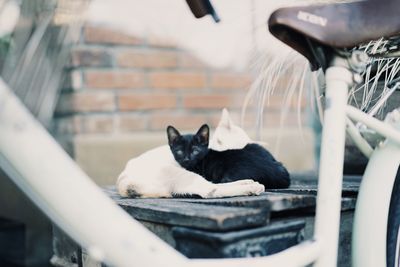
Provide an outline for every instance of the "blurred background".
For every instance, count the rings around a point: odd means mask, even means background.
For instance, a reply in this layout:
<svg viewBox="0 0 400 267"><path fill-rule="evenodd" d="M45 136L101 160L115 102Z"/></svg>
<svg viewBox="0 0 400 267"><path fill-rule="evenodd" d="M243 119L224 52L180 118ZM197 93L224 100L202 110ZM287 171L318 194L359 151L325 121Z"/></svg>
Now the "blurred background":
<svg viewBox="0 0 400 267"><path fill-rule="evenodd" d="M241 123L240 116L244 99L251 85L260 74L259 66L268 54L281 53L285 48L277 43L268 33L266 22L268 15L276 5L270 1L215 1L215 8L223 19L216 25L209 16L196 21L183 0L167 1L156 0L142 2L118 0L111 5L108 1L91 1L86 19L77 44L72 48L70 65L67 71L67 81L64 85L55 111L54 122L54 134L88 174L101 185L112 184L128 159L152 147L166 143L165 129L170 124L185 132L194 132L205 122L214 128L219 119L222 108L228 108L237 124ZM300 101L294 96L286 117L282 120L282 105L285 95L286 79L282 77L265 106L261 139L268 142L270 150L292 170L304 170L313 168L313 163L305 112L298 121L297 111L306 107L306 95ZM251 133L255 130L255 109L251 104L243 122L244 128ZM285 140L276 146L278 134Z"/></svg>
<svg viewBox="0 0 400 267"><path fill-rule="evenodd" d="M37 117L78 164L99 186L112 185L128 160L151 148L166 143L165 128L172 124L184 133L194 132L204 123L208 123L213 130L218 122L222 108L228 108L235 122L241 125L252 136L268 143L267 148L292 172L313 170L315 164L314 139L311 127L309 96L306 92L289 96L286 89L289 85L291 73L301 73L304 65L296 65L288 71L282 71L274 84L273 92L261 106L257 103L261 96L256 94L246 110L245 116L241 119L243 104L250 88L266 85L259 79L274 57L285 56L289 50L269 36L266 23L270 12L288 1L242 0L217 0L213 2L222 22L215 24L210 17L195 20L184 0L116 0L112 1L100 0L87 1L69 0L17 1L22 10L15 33L0 39L0 60L3 77ZM0 235L1 251L15 244L21 262L14 262L15 266L46 266L52 254L50 223L4 174L0 174L0 218ZM69 17L77 14L76 9L84 13L83 22L72 24ZM15 230L16 236L6 236L3 225ZM264 107L263 118L256 114ZM43 164L51 164L51 159L43 159ZM1 242L2 237L15 242Z"/></svg>

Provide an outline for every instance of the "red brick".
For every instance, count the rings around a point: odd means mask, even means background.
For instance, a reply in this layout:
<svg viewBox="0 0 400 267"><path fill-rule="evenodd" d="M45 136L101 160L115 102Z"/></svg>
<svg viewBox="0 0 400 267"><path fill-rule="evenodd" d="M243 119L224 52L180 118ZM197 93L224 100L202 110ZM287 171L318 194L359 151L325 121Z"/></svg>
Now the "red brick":
<svg viewBox="0 0 400 267"><path fill-rule="evenodd" d="M228 108L235 104L234 98L233 100L231 96L223 95L188 95L183 97L183 104L184 108L192 108L201 109L216 108L221 109L226 107Z"/></svg>
<svg viewBox="0 0 400 267"><path fill-rule="evenodd" d="M236 73L214 73L211 77L211 82L210 87L212 88L229 89L239 89L243 88L244 89L249 87L253 79L253 78L250 74Z"/></svg>
<svg viewBox="0 0 400 267"><path fill-rule="evenodd" d="M61 95L58 104L56 111L58 113L64 114L69 113L83 112L106 111L111 111L115 110L115 105L114 94L107 92L78 92L80 93L65 94Z"/></svg>
<svg viewBox="0 0 400 267"><path fill-rule="evenodd" d="M142 44L142 40L129 34L109 28L99 26L87 25L84 29L84 37L86 43L109 44L120 45L135 45Z"/></svg>
<svg viewBox="0 0 400 267"><path fill-rule="evenodd" d="M63 85L63 89L75 89L73 90L81 89L83 86L82 72L80 70L76 70L76 69L68 72L65 77Z"/></svg>
<svg viewBox="0 0 400 267"><path fill-rule="evenodd" d="M288 73L281 73L278 77L274 77L274 83L267 86L272 87L273 87L273 91L274 95L281 95L285 94L288 88L292 86L293 79L295 78L292 74ZM300 81L298 81L296 85L295 83L295 86L300 87ZM299 74L295 75L298 77Z"/></svg>
<svg viewBox="0 0 400 267"><path fill-rule="evenodd" d="M82 128L84 133L109 133L113 132L114 128L114 120L112 116L113 115L90 115L86 116L82 116Z"/></svg>
<svg viewBox="0 0 400 267"><path fill-rule="evenodd" d="M87 71L84 73L85 81L85 86L88 88L103 88L118 89L137 88L141 88L145 86L145 81L143 73L130 71L129 72L123 71L119 72L115 71Z"/></svg>
<svg viewBox="0 0 400 267"><path fill-rule="evenodd" d="M205 63L196 57L188 53L181 53L179 57L179 63L180 67L185 68L192 68L196 69L205 68L207 67Z"/></svg>
<svg viewBox="0 0 400 267"><path fill-rule="evenodd" d="M72 51L72 65L75 67L83 66L88 67L88 66L95 67L111 67L112 65L112 57L111 53L103 48L88 47L82 48L83 47L78 47Z"/></svg>
<svg viewBox="0 0 400 267"><path fill-rule="evenodd" d="M134 94L120 94L118 97L118 101L120 110L124 111L131 110L139 110L158 109L162 109L175 108L177 104L176 96L172 95L160 95L148 94L144 95Z"/></svg>
<svg viewBox="0 0 400 267"><path fill-rule="evenodd" d="M125 50L127 51L122 51L118 53L117 58L117 65L123 67L151 68L169 68L176 67L178 60L177 53L170 51L138 50Z"/></svg>
<svg viewBox="0 0 400 267"><path fill-rule="evenodd" d="M153 88L157 88L180 89L187 89L204 88L206 84L206 77L204 73L194 72L154 72L149 75L150 85Z"/></svg>
<svg viewBox="0 0 400 267"><path fill-rule="evenodd" d="M94 133L108 133L112 132L114 128L113 117L109 115L75 115L64 118L60 118L56 120L56 134L71 134Z"/></svg>
<svg viewBox="0 0 400 267"><path fill-rule="evenodd" d="M77 134L82 132L81 121L79 116L67 116L69 117L64 117L55 119L55 131L56 135L75 134Z"/></svg>
<svg viewBox="0 0 400 267"><path fill-rule="evenodd" d="M145 130L147 125L147 119L143 115L141 116L130 114L126 114L128 115L122 115L118 116L118 130L121 132L131 132L139 130Z"/></svg>
<svg viewBox="0 0 400 267"><path fill-rule="evenodd" d="M208 122L205 114L201 115L195 114L189 114L184 114L175 115L171 114L152 114L150 121L150 129L157 130L165 130L168 125L172 125L179 130L196 130L203 124Z"/></svg>
<svg viewBox="0 0 400 267"><path fill-rule="evenodd" d="M147 44L152 47L171 48L176 48L177 46L176 42L174 40L165 38L161 38L156 36L149 36L147 39Z"/></svg>

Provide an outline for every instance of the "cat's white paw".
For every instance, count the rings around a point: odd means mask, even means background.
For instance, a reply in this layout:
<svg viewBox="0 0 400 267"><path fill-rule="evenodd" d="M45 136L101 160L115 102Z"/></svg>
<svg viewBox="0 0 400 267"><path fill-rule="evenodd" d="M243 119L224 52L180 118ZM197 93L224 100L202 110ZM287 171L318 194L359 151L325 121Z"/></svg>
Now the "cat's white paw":
<svg viewBox="0 0 400 267"><path fill-rule="evenodd" d="M249 180L245 182L247 182L251 181L250 183L244 184L237 184L237 181L232 183L224 184L218 184L214 185L217 187L211 192L206 196L210 198L227 197L242 196L254 195L258 195L262 193L265 189L263 185L259 183L252 180Z"/></svg>
<svg viewBox="0 0 400 267"><path fill-rule="evenodd" d="M243 185L251 184L256 183L254 180L250 179L245 179L243 180L239 180L235 182L236 184Z"/></svg>
<svg viewBox="0 0 400 267"><path fill-rule="evenodd" d="M257 182L251 179L242 179L244 180L239 180L231 182L221 183L220 185L228 186L232 186L233 185L238 186L252 184L256 183Z"/></svg>
<svg viewBox="0 0 400 267"><path fill-rule="evenodd" d="M246 190L247 188L246 194L249 195L259 195L263 192L265 191L265 186L257 182L253 182L252 184L246 185Z"/></svg>

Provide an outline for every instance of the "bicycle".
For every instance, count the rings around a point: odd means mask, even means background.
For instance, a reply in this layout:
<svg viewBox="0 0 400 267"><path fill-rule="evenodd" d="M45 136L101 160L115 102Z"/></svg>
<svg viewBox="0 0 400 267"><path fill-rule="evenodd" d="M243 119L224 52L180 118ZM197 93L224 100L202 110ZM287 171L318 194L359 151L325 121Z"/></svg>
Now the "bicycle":
<svg viewBox="0 0 400 267"><path fill-rule="evenodd" d="M295 7L280 9L273 13L269 21L270 30L276 37L294 48L309 60L313 69L322 68L326 75L326 95L315 230L314 239L267 257L238 259L187 259L161 241L141 225L130 218L99 190L97 186L86 176L34 119L4 82L0 80L0 97L3 101L0 111L0 163L24 192L59 226L87 250L94 259L107 262L115 266L130 266L134 263L141 266L263 266L305 266L312 263L316 266L336 266L337 255L345 131L347 123L348 132L362 152L370 158L361 185L356 208L353 239L353 266L399 266L400 234L400 180L397 176L400 159L400 115L398 111L391 112L384 123L347 104L348 89L360 78L359 74L368 65L368 54L348 49L383 36L393 43L383 56L398 56L398 45L400 26L396 12L400 6L400 2L388 1L384 4L372 1L339 4L330 4L319 6ZM374 130L387 139L374 149L364 140L351 120L359 122ZM200 16L215 13L209 1L190 1L199 5L192 10ZM54 162L46 166L38 164L42 158L51 156ZM70 197L80 204L72 207L69 203ZM343 28L343 21L352 24L350 29ZM82 219L87 210L92 210L90 217L86 216ZM377 15L369 21L372 9ZM400 84L395 82L391 88L397 88ZM377 200L371 204L370 198ZM140 246L135 240L141 240Z"/></svg>
<svg viewBox="0 0 400 267"><path fill-rule="evenodd" d="M370 158L360 188L355 214L353 237L353 266L399 266L398 252L400 248L398 233L400 227L398 212L400 192L396 175L399 166L398 141L398 111L394 111L386 117L385 124L346 104L348 91L358 79L357 75L365 68L368 61L368 54L347 49L384 36L397 43L400 25L393 20L392 8L400 4L393 1L386 1L383 6L374 1L367 1L344 4L335 4L313 7L288 8L276 11L271 17L269 22L270 30L276 37L304 55L310 61L312 69L322 68L325 72L327 81L321 155L316 222L315 239L330 239L329 248L323 249L320 256L316 261L315 266L334 266L337 255L337 239L339 227L337 215L339 211L343 158L344 137L346 124L350 135L363 153ZM351 122L346 117L362 123L388 139L381 144L373 151ZM396 51L387 51L384 56L396 56ZM336 204L322 204L335 198ZM371 203L370 199L379 199L378 203ZM373 251L373 256L365 255ZM392 88L396 88L399 84L395 83ZM343 27L349 23L348 29ZM370 12L375 12L373 18ZM335 223L329 222L334 219Z"/></svg>

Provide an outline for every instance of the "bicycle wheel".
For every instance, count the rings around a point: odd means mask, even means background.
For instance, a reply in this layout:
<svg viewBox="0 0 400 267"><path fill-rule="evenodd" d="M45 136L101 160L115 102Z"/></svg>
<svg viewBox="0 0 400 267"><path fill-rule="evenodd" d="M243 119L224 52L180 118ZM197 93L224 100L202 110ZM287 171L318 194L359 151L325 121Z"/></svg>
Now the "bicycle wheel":
<svg viewBox="0 0 400 267"><path fill-rule="evenodd" d="M396 175L396 178L391 197L389 211L387 237L387 267L399 267L400 265L400 205L400 168L399 168Z"/></svg>

